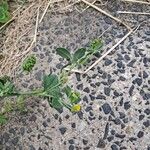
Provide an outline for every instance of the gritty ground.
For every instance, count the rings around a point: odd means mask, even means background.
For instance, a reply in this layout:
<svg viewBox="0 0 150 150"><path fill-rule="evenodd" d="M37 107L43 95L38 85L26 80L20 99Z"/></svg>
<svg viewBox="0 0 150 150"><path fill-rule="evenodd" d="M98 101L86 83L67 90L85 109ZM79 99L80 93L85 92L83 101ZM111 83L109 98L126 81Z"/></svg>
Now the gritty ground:
<svg viewBox="0 0 150 150"><path fill-rule="evenodd" d="M3 150L97 150L101 149L108 150L150 150L150 109L149 105L150 95L150 24L150 18L146 16L120 15L120 18L128 20L131 26L135 26L144 21L136 32L131 35L110 54L96 66L85 75L72 74L70 78L70 84L82 94L81 99L82 111L74 115L66 109L60 112L50 108L46 100L37 98L30 98L27 103L28 114L13 113L9 123L5 127L1 127L0 134L0 149ZM57 73L66 62L56 55L55 50L58 47L65 47L73 51L78 48L88 45L91 40L99 37L103 31L110 27L110 28L102 37L104 44L103 50L101 54L94 57L90 63L94 62L127 33L126 27L121 26L113 20L105 16L91 8L81 13L75 10L66 14L56 13L47 13L42 23L39 27L38 33L38 42L32 53L37 56L38 62L31 75L22 74L18 69L18 78L16 82L18 87L26 90L41 86L43 74L47 74L51 71ZM114 14L118 10L127 10L127 8L131 11L150 11L148 7L141 5L129 5L127 7L122 3L110 3L104 9Z"/></svg>

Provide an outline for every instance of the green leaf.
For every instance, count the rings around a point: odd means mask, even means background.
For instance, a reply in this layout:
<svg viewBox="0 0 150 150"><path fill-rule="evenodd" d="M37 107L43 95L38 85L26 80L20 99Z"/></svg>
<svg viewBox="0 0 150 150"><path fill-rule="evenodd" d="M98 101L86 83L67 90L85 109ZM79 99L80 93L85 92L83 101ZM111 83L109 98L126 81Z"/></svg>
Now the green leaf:
<svg viewBox="0 0 150 150"><path fill-rule="evenodd" d="M73 62L75 63L85 55L86 49L84 48L80 48L82 49L79 49L74 53L73 58Z"/></svg>
<svg viewBox="0 0 150 150"><path fill-rule="evenodd" d="M69 98L71 103L74 104L78 103L80 100L80 93L75 91L74 93L73 90Z"/></svg>
<svg viewBox="0 0 150 150"><path fill-rule="evenodd" d="M54 97L56 98L52 98L52 104L51 102L52 107L56 108L54 109L59 109L63 107L63 106L60 102L60 98L58 97Z"/></svg>
<svg viewBox="0 0 150 150"><path fill-rule="evenodd" d="M65 86L63 90L64 92L67 96L68 97L70 97L72 92L72 90L67 84L66 88Z"/></svg>
<svg viewBox="0 0 150 150"><path fill-rule="evenodd" d="M10 13L8 11L8 5L6 1L4 2L3 0L1 4L0 2L0 23L7 23L5 22L9 21L10 17Z"/></svg>
<svg viewBox="0 0 150 150"><path fill-rule="evenodd" d="M8 118L2 114L0 114L0 125L6 124L8 120Z"/></svg>
<svg viewBox="0 0 150 150"><path fill-rule="evenodd" d="M15 90L15 88L13 84L11 83L13 82L7 81L3 86L1 82L0 83L0 97L7 96L11 95Z"/></svg>
<svg viewBox="0 0 150 150"><path fill-rule="evenodd" d="M57 48L56 50L57 54L69 61L71 61L72 57L70 53L67 49L63 48Z"/></svg>
<svg viewBox="0 0 150 150"><path fill-rule="evenodd" d="M44 76L43 81L44 90L46 91L51 89L57 87L59 83L58 76L56 75L51 74L49 75ZM56 85L57 85L57 86L56 87Z"/></svg>

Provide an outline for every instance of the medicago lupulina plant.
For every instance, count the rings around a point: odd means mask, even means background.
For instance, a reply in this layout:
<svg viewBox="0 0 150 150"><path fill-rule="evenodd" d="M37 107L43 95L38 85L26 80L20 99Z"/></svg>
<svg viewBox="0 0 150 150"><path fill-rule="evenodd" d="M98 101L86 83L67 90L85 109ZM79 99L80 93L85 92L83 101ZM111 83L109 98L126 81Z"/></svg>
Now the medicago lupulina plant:
<svg viewBox="0 0 150 150"><path fill-rule="evenodd" d="M76 91L73 90L68 84L68 78L73 68L78 68L82 65L84 65L90 60L92 56L101 50L103 44L102 44L101 40L94 40L90 45L89 47L85 48L81 48L74 52L75 53L70 53L70 51L64 48L57 48L56 50L57 54L68 61L67 66L66 64L58 75L54 74L45 75L43 78L43 87L29 92L25 92L17 91L14 85L10 79L6 77L1 78L0 81L0 97L5 97L16 96L20 98L18 99L23 99L24 97L31 96L38 96L46 98L51 106L56 109L60 109L60 108L64 107L68 108L71 112L76 112L80 111L81 107L78 103L80 100L80 93ZM34 66L36 62L36 59L33 55L26 58L23 63L22 66L23 71L30 72ZM5 123L5 118L1 113L0 120Z"/></svg>

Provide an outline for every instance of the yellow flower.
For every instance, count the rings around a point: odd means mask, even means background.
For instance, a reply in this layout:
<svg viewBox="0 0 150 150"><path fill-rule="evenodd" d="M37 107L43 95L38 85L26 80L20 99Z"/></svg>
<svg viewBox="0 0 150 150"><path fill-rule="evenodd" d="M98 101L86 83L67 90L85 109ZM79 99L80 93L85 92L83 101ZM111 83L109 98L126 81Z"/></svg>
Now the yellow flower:
<svg viewBox="0 0 150 150"><path fill-rule="evenodd" d="M81 110L81 106L79 104L75 104L77 105L72 106L71 111L74 112L79 112Z"/></svg>

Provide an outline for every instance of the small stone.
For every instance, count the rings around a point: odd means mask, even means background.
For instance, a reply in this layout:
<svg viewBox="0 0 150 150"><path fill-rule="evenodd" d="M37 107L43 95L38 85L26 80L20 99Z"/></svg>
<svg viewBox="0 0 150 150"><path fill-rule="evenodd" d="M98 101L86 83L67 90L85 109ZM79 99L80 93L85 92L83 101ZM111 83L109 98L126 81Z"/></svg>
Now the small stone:
<svg viewBox="0 0 150 150"><path fill-rule="evenodd" d="M148 108L144 110L144 112L146 115L150 115L150 109Z"/></svg>
<svg viewBox="0 0 150 150"><path fill-rule="evenodd" d="M85 146L86 144L87 146L88 140L83 139L83 143Z"/></svg>
<svg viewBox="0 0 150 150"><path fill-rule="evenodd" d="M46 121L45 121L41 124L46 128L48 125Z"/></svg>
<svg viewBox="0 0 150 150"><path fill-rule="evenodd" d="M115 118L114 122L116 125L120 125L121 124L121 120L119 118Z"/></svg>
<svg viewBox="0 0 150 150"><path fill-rule="evenodd" d="M16 136L15 138L10 141L14 144L12 145L15 145L16 146L19 140L18 136L17 138Z"/></svg>
<svg viewBox="0 0 150 150"><path fill-rule="evenodd" d="M143 137L144 133L145 132L139 131L137 135L138 139L139 138Z"/></svg>
<svg viewBox="0 0 150 150"><path fill-rule="evenodd" d="M111 136L107 137L107 139L110 143L114 138L114 136Z"/></svg>
<svg viewBox="0 0 150 150"><path fill-rule="evenodd" d="M124 104L124 109L127 110L131 107L130 102L130 101L126 102Z"/></svg>
<svg viewBox="0 0 150 150"><path fill-rule="evenodd" d="M72 128L76 128L76 124L74 123L72 123L71 126Z"/></svg>
<svg viewBox="0 0 150 150"><path fill-rule="evenodd" d="M120 134L116 133L115 136L122 139L127 135L124 134Z"/></svg>
<svg viewBox="0 0 150 150"><path fill-rule="evenodd" d="M81 111L77 113L78 117L81 119L83 119L83 112Z"/></svg>
<svg viewBox="0 0 150 150"><path fill-rule="evenodd" d="M70 145L69 148L69 150L74 150L74 145Z"/></svg>
<svg viewBox="0 0 150 150"><path fill-rule="evenodd" d="M47 118L47 122L50 122L50 118Z"/></svg>
<svg viewBox="0 0 150 150"><path fill-rule="evenodd" d="M67 129L66 127L63 127L59 128L59 129L62 135L65 134L65 133Z"/></svg>
<svg viewBox="0 0 150 150"><path fill-rule="evenodd" d="M3 140L4 138L5 143L8 142L8 141L10 137L10 136L6 131L3 135Z"/></svg>
<svg viewBox="0 0 150 150"><path fill-rule="evenodd" d="M111 144L111 149L114 150L119 150L117 146L118 145L113 144L112 146Z"/></svg>
<svg viewBox="0 0 150 150"><path fill-rule="evenodd" d="M125 118L125 114L123 112L119 112L119 116L120 114L119 118L121 119Z"/></svg>
<svg viewBox="0 0 150 150"><path fill-rule="evenodd" d="M41 81L42 77L42 73L43 74L41 70L40 70L36 73L35 74L35 79L39 81Z"/></svg>
<svg viewBox="0 0 150 150"><path fill-rule="evenodd" d="M144 80L146 78L148 78L148 73L147 75L146 71L143 71L143 76Z"/></svg>
<svg viewBox="0 0 150 150"><path fill-rule="evenodd" d="M142 82L142 79L141 78L137 78L133 81L134 85L136 82L138 86L141 86Z"/></svg>
<svg viewBox="0 0 150 150"><path fill-rule="evenodd" d="M129 95L132 96L133 95L134 85L132 85L129 90Z"/></svg>
<svg viewBox="0 0 150 150"><path fill-rule="evenodd" d="M103 139L99 139L99 141L97 145L98 148L105 148L105 144L106 145L104 140Z"/></svg>
<svg viewBox="0 0 150 150"><path fill-rule="evenodd" d="M74 140L72 139L68 141L70 144L74 144Z"/></svg>
<svg viewBox="0 0 150 150"><path fill-rule="evenodd" d="M135 59L131 61L127 64L127 66L132 67L133 67L133 66L136 61L136 59Z"/></svg>
<svg viewBox="0 0 150 150"><path fill-rule="evenodd" d="M91 92L90 91L88 87L86 87L83 91L87 93Z"/></svg>
<svg viewBox="0 0 150 150"><path fill-rule="evenodd" d="M25 132L25 128L23 127L21 127L20 130L21 135L23 136Z"/></svg>
<svg viewBox="0 0 150 150"><path fill-rule="evenodd" d="M93 107L89 106L85 109L86 112L90 112L88 111L92 110L92 108Z"/></svg>
<svg viewBox="0 0 150 150"><path fill-rule="evenodd" d="M143 125L146 127L149 127L150 125L150 121L148 120L144 122L143 121Z"/></svg>
<svg viewBox="0 0 150 150"><path fill-rule="evenodd" d="M81 81L81 75L79 73L75 73L76 77L76 78L78 82Z"/></svg>
<svg viewBox="0 0 150 150"><path fill-rule="evenodd" d="M121 76L119 78L120 81L125 81L127 79L125 77Z"/></svg>
<svg viewBox="0 0 150 150"><path fill-rule="evenodd" d="M110 66L108 65L112 64L112 60L108 59L106 59L105 62L105 66Z"/></svg>
<svg viewBox="0 0 150 150"><path fill-rule="evenodd" d="M141 121L145 116L146 115L139 115L139 121Z"/></svg>
<svg viewBox="0 0 150 150"><path fill-rule="evenodd" d="M104 94L108 96L110 96L110 93L111 89L107 87L104 87Z"/></svg>
<svg viewBox="0 0 150 150"><path fill-rule="evenodd" d="M106 97L105 96L98 94L100 95L97 95L96 99L104 99L105 101Z"/></svg>
<svg viewBox="0 0 150 150"><path fill-rule="evenodd" d="M106 103L102 105L102 108L105 114L109 114L111 112L111 108L109 104L107 103Z"/></svg>
<svg viewBox="0 0 150 150"><path fill-rule="evenodd" d="M30 150L36 150L33 145L28 146L30 147Z"/></svg>
<svg viewBox="0 0 150 150"><path fill-rule="evenodd" d="M29 121L31 121L35 122L37 118L35 114L33 114L29 119Z"/></svg>
<svg viewBox="0 0 150 150"><path fill-rule="evenodd" d="M15 135L16 131L15 133L15 129L11 128L9 129L9 133L11 133Z"/></svg>

